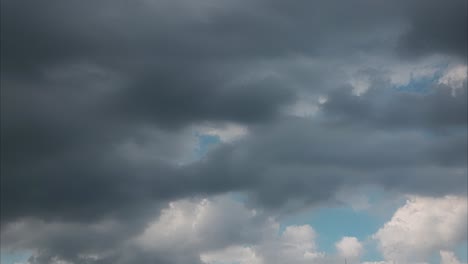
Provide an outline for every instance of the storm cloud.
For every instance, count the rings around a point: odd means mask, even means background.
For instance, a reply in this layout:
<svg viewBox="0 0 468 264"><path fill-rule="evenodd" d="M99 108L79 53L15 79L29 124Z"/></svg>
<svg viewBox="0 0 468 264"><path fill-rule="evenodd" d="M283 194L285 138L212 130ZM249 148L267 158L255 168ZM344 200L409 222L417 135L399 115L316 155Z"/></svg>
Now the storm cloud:
<svg viewBox="0 0 468 264"><path fill-rule="evenodd" d="M336 202L336 193L345 188L376 185L390 192L438 197L446 195L466 195L467 177L467 90L466 67L467 26L466 1L375 1L371 0L341 1L216 1L160 0L115 1L1 0L1 207L2 247L35 251L29 263L55 263L60 260L76 263L204 263L201 254L244 243L260 243L266 236L248 231L270 227L270 218L287 212ZM222 199L211 205L217 222L237 215L226 208L245 216L249 222L234 221L205 241L189 244L185 250L155 249L152 253L133 240L174 210L191 210L202 197L220 197L235 192L245 196L245 208ZM201 147L199 136L210 130L218 137L229 126L242 128L243 134L231 140L222 140L202 155L195 151ZM235 234L244 225L246 236ZM255 208L260 212L255 217L248 214Z"/></svg>

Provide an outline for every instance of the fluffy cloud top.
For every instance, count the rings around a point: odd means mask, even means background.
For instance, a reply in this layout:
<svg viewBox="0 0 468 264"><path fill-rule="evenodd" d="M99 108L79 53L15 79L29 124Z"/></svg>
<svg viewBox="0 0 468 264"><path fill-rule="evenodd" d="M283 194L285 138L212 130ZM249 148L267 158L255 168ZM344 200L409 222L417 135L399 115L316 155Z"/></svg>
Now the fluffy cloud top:
<svg viewBox="0 0 468 264"><path fill-rule="evenodd" d="M335 244L336 247L340 255L348 259L355 259L359 258L362 255L363 251L363 246L356 237L343 237L340 241Z"/></svg>
<svg viewBox="0 0 468 264"><path fill-rule="evenodd" d="M386 259L405 263L409 261L424 261L433 253L439 250L443 250L441 254L443 260L448 262L449 256L444 250L453 249L458 244L467 240L467 222L468 213L467 208L468 202L466 196L448 196L441 198L418 197L414 196L409 198L406 204L395 212L391 220L384 225L373 237L378 241L380 250L382 251Z"/></svg>
<svg viewBox="0 0 468 264"><path fill-rule="evenodd" d="M208 264L219 263L262 264L269 263L277 264L284 263L296 263L298 264L314 262L328 262L327 258L324 253L317 251L315 243L315 232L310 225L305 225L301 226L288 226L280 235L277 230L269 234L256 244L245 246L230 247L216 251L203 253L200 258Z"/></svg>
<svg viewBox="0 0 468 264"><path fill-rule="evenodd" d="M185 250L193 250L199 248L218 248L229 245L234 241L246 243L254 242L261 238L268 229L275 228L265 224L266 220L254 210L249 210L240 203L225 197L225 198L210 200L206 199L190 201L191 200L183 200L169 203L169 208L163 209L157 221L150 223L143 233L136 238L135 242L147 250L170 250L177 248L182 251Z"/></svg>
<svg viewBox="0 0 468 264"><path fill-rule="evenodd" d="M463 264L463 263L459 261L453 252L449 251L441 250L440 252L441 264Z"/></svg>

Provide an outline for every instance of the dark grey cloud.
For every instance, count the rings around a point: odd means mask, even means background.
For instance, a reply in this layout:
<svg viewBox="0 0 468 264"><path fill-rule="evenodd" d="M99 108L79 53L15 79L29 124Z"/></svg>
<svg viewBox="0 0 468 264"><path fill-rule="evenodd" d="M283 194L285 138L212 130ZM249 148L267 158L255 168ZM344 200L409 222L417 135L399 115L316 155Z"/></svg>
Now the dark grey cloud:
<svg viewBox="0 0 468 264"><path fill-rule="evenodd" d="M466 192L467 179L466 174L467 146L466 127L459 127L440 133L436 133L414 129L394 129L370 128L365 124L359 124L358 117L355 123L345 125L329 121L313 122L309 120L297 119L290 120L260 129L243 143L214 152L212 160L207 166L214 166L216 172L229 180L233 171L237 181L245 181L253 202L271 208L280 208L289 202L302 201L309 203L323 202L333 198L334 194L340 187L367 184L376 184L395 191L432 195L441 195Z"/></svg>
<svg viewBox="0 0 468 264"><path fill-rule="evenodd" d="M426 92L416 92L408 91L394 92L391 88L383 89L374 86L363 96L355 96L349 86L329 93L328 100L322 107L328 118L333 122L346 122L349 124L356 124L367 125L383 129L415 129L426 130L427 133L434 133L438 130L453 129L462 129L466 128L468 118L466 101L467 93L466 89L453 90L453 88L445 85L437 85ZM389 85L382 84L383 86L390 87ZM463 86L466 87L466 80ZM453 93L459 93L454 96Z"/></svg>
<svg viewBox="0 0 468 264"><path fill-rule="evenodd" d="M248 193L251 204L274 210L288 209L290 202L307 205L331 201L339 187L376 184L395 191L436 195L465 192L466 183L467 113L466 84L452 97L452 87L434 82L426 94L397 91L377 65L364 65L366 56L390 61L419 62L434 55L442 56L451 63L460 63L466 56L466 3L462 1L386 1L360 0L351 2L333 1L209 1L195 4L191 1L57 1L1 0L1 227L30 219L60 225L24 248L42 244L40 253L31 259L31 263L48 263L56 256L77 263L133 263L137 262L184 263L199 261L196 249L185 254L158 252L151 254L128 248L122 244L140 231L170 201L186 197L241 191ZM200 160L193 161L193 150L196 145L193 126L207 124L221 124L230 122L248 127L249 135L241 140L220 145ZM326 96L329 100L318 107L318 114L312 118L296 118L285 114L284 108L299 100ZM353 95L345 76L352 67L362 67L370 77L371 89L360 96ZM79 254L125 247L122 254L111 253L106 260L81 259ZM104 221L119 223L105 232L96 232L95 225Z"/></svg>
<svg viewBox="0 0 468 264"><path fill-rule="evenodd" d="M405 12L409 14L409 19L410 23L407 32L401 36L399 48L402 56L412 58L430 54L445 53L456 56L463 61L466 59L468 40L466 32L468 31L468 9L466 1L451 1L445 5L442 5L436 1L428 1L422 2L412 1L407 3Z"/></svg>

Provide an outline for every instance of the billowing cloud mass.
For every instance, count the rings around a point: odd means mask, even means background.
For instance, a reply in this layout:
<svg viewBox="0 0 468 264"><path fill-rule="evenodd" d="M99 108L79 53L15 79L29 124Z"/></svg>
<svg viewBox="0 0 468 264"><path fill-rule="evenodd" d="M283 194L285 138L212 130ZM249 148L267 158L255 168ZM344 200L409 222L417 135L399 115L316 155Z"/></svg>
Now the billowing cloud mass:
<svg viewBox="0 0 468 264"><path fill-rule="evenodd" d="M405 205L397 210L390 221L385 224L374 236L378 241L379 247L387 259L402 262L422 262L433 252L441 251L442 262L447 263L451 257L447 250L452 250L463 241L466 241L467 233L468 209L468 201L466 197L447 196L442 198L410 197Z"/></svg>
<svg viewBox="0 0 468 264"><path fill-rule="evenodd" d="M374 201L366 193L353 194L364 186L374 186L390 197L412 197L378 230L371 230L383 255L371 259L431 262L438 255L443 263L464 262L455 249L466 242L467 147L467 1L413 0L293 1L271 0L137 0L133 1L85 0L1 0L1 84L1 186L1 251L28 254L30 264L58 263L85 264L112 263L158 263L163 264L196 263L342 263L343 258L364 262L369 238L342 234L331 252L318 243L317 237L329 235L308 222L285 225L281 219L306 210L350 204L357 210L368 210Z"/></svg>

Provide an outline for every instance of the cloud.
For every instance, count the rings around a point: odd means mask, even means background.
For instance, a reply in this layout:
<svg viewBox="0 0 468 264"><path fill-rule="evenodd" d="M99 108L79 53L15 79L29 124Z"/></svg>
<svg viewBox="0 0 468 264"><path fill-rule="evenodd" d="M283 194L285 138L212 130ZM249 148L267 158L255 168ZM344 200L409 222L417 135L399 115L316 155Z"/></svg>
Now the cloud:
<svg viewBox="0 0 468 264"><path fill-rule="evenodd" d="M362 264L390 264L390 262L384 261L369 261L371 262L365 261L367 262L362 262Z"/></svg>
<svg viewBox="0 0 468 264"><path fill-rule="evenodd" d="M457 89L463 89L464 86L466 86L467 78L467 67L468 66L459 64L460 65L455 65L447 69L443 75L439 80L438 83L446 85L455 89L454 94Z"/></svg>
<svg viewBox="0 0 468 264"><path fill-rule="evenodd" d="M459 261L453 252L449 251L441 250L440 252L441 264L461 264L463 263Z"/></svg>
<svg viewBox="0 0 468 264"><path fill-rule="evenodd" d="M301 226L289 226L279 235L278 230L274 230L257 243L249 246L244 246L230 247L216 251L203 253L201 257L204 262L208 264L217 263L224 263L257 264L270 263L274 264L278 263L293 263L295 264L315 262L322 263L328 263L326 255L322 252L318 251L315 243L316 233L309 224Z"/></svg>
<svg viewBox="0 0 468 264"><path fill-rule="evenodd" d="M440 122L445 124L436 125L434 121L419 121L424 117L432 118L433 111L437 111L439 103L429 103L432 99L441 100L439 95L403 95L395 91L387 95L386 100L396 100L387 107L391 116L374 117L372 113L385 113L385 110L373 110L371 106L360 114L353 108L347 111L343 109L343 119L334 119L334 114L325 109L324 114L314 119L294 118L284 119L268 126L258 126L250 131L249 135L235 145L223 146L207 156L207 163L197 164L205 176L214 173L222 173L225 177L243 186L248 192L252 202L259 203L271 208L277 208L292 202L321 202L329 200L334 197L345 187L356 185L374 184L400 192L418 193L429 195L441 195L455 192L464 193L466 184L466 120L454 118L452 123L441 118ZM459 101L461 114L464 97L454 98L447 91L447 107L457 108L455 101ZM348 95L359 107L367 107L366 96ZM418 104L418 108L410 109L405 115L404 110L394 110L392 107L399 104L409 108ZM420 126L408 121L412 115L420 122ZM423 104L427 104L428 113L421 113ZM420 100L425 103L405 103L412 100ZM374 99L369 99L368 103L374 105ZM395 124L389 124L390 120L395 120ZM334 105L333 96L329 102ZM376 107L384 107L376 103ZM368 112L369 119L365 116ZM442 131L437 130L443 127Z"/></svg>
<svg viewBox="0 0 468 264"><path fill-rule="evenodd" d="M72 263L129 263L153 261L160 263L200 263L200 253L214 251L239 245L256 243L264 238L265 234L269 234L277 230L277 224L261 213L247 208L240 203L224 196L207 199L186 199L173 201L163 208L159 216L159 210L153 210L152 219L141 223L139 218L136 222L108 220L97 223L75 223L47 222L31 219L6 225L1 231L2 249L13 250L21 250L28 249L33 253L28 262L33 263L48 263L56 261L66 261Z"/></svg>
<svg viewBox="0 0 468 264"><path fill-rule="evenodd" d="M405 1L303 1L287 2L276 0L205 1L197 4L184 0L88 1L61 1L3 0L1 20L1 184L0 189L2 237L8 238L8 246L18 248L43 248L29 262L36 263L68 261L78 263L97 262L122 264L140 262L177 263L200 263L199 253L232 255L237 251L247 262L262 257L273 263L284 257L301 263L305 257L319 261L320 255L314 243L315 231L306 227L292 227L284 233L271 234L271 244L259 242L264 235L251 231L269 225L267 218L313 205L347 201L364 209L368 204L359 197L346 198L342 191L371 185L400 194L409 193L434 197L466 194L467 120L465 47L466 41L464 2L427 0ZM201 158L197 156L197 134L217 136L221 140ZM247 207L210 198L232 192L245 194ZM185 244L187 254L165 253L159 248L175 248ZM178 230L162 241L163 225ZM198 216L208 225L188 228ZM227 221L234 230L222 228L217 221ZM254 208L264 213L253 217L247 208ZM240 245L239 240L259 247ZM210 226L223 238L209 232ZM223 206L237 213L232 216ZM410 91L415 84L420 90ZM208 197L204 203L198 197ZM298 229L306 235L300 238Z"/></svg>
<svg viewBox="0 0 468 264"><path fill-rule="evenodd" d="M201 256L201 260L205 263L209 264L216 263L229 263L252 264L259 264L263 263L262 259L258 257L254 250L250 247L246 247L234 246L235 247L230 247L219 251L204 253Z"/></svg>
<svg viewBox="0 0 468 264"><path fill-rule="evenodd" d="M467 37L466 32L467 28L466 21L466 12L462 11L466 8L466 3L456 2L446 5L440 5L435 1L428 1L423 4L416 2L407 3L406 10L409 14L409 26L407 32L400 38L400 49L401 55L411 57L419 57L427 54L436 53L446 53L455 55L462 59L466 52Z"/></svg>
<svg viewBox="0 0 468 264"><path fill-rule="evenodd" d="M415 33L423 11L415 8L407 10L407 2L389 3L361 0L348 7L358 13L349 13L346 5L329 2L313 3L302 2L285 4L277 1L245 1L234 4L229 1L194 6L185 2L139 1L130 5L123 3L73 1L66 5L56 0L43 4L26 1L5 1L3 9L8 10L2 18L2 162L2 179L9 188L2 187L2 222L32 215L47 219L60 218L93 220L111 215L126 214L125 209L143 207L147 203L161 203L199 193L217 193L236 190L252 191L252 196L271 204L279 204L302 197L288 197L288 191L275 202L268 195L281 185L281 175L286 171L295 175L291 185L300 185L310 173L325 183L324 189L334 189L342 177L329 175L347 175L364 163L387 166L384 161L395 164L434 162L436 167L428 173L454 175L455 180L440 185L426 184L447 193L446 185L463 186L463 168L448 168L447 163L459 167L465 156L466 139L462 135L466 126L466 89L461 89L455 98L442 88L427 96L390 92L377 64L374 70L363 57L377 57L381 61L400 60L390 52L401 35ZM235 167L219 168L217 163L225 164L232 161L211 158L212 163L181 168L179 164L186 164L194 140L190 128L207 126L207 133L219 135L227 144L249 131L253 134L245 147L240 141L231 147L250 157ZM391 135L379 135L373 128L387 128L444 130L449 127L450 135L440 136L431 142L416 139L419 152L406 158L397 157L396 149L383 144L351 158L339 149L343 146L353 149L352 143L370 137L396 145L398 138L390 139ZM346 71L364 72L371 90L359 97L340 88L350 82ZM303 152L324 164L340 164L331 171L310 171L308 166L294 168L275 162L307 159ZM345 124L316 128L322 122L292 121L284 112L289 106L308 117L313 112L326 120L337 120ZM456 3L440 3L433 1L427 10L430 14L439 4L449 10L459 10ZM429 168L405 168L397 174L424 174ZM382 185L414 189L402 179ZM327 191L318 191L305 200L328 199ZM358 124L371 126L368 135L352 127ZM326 148L316 140L306 138L309 133L331 145ZM337 132L328 132L336 129L350 132L343 140ZM270 151L263 145L276 143L285 144ZM266 173L272 178L271 185L259 188L265 181ZM451 60L445 49L436 52L446 60ZM273 161L278 169L271 172L264 171ZM288 126L299 126L301 134L288 130ZM230 176L221 182L217 176L222 173ZM447 17L452 23L458 21L458 15ZM413 31L405 32L406 24L414 25ZM89 189L92 195L83 195L80 190ZM295 142L288 137L297 137L305 142ZM327 150L313 153L304 149L312 150ZM442 26L447 21L437 20ZM441 85L452 85L444 81ZM238 173L249 175L249 179Z"/></svg>
<svg viewBox="0 0 468 264"><path fill-rule="evenodd" d="M269 243L262 249L263 253L266 257L268 263L282 263L286 262L295 263L306 263L312 261L320 260L323 256L323 253L319 252L315 243L316 233L312 227L308 225L301 226L288 226L281 235L278 242Z"/></svg>
<svg viewBox="0 0 468 264"><path fill-rule="evenodd" d="M358 258L362 255L363 251L363 246L356 237L343 237L340 241L335 244L335 246L341 256L348 259L354 259Z"/></svg>
<svg viewBox="0 0 468 264"><path fill-rule="evenodd" d="M463 196L447 196L440 198L434 198L413 196L409 198L406 204L395 212L391 220L375 233L374 237L378 242L379 247L386 259L400 262L426 261L430 254L442 250L450 250L467 239L467 199ZM449 257L444 253L444 258Z"/></svg>
<svg viewBox="0 0 468 264"><path fill-rule="evenodd" d="M376 184L392 190L430 195L440 195L465 192L466 182L466 120L464 113L466 88L453 97L450 90L443 87L425 95L375 89L359 96L341 91L329 95L321 113L312 119L291 117L284 117L274 122L249 127L249 133L234 143L222 144L207 155L204 160L180 166L180 161L185 159L195 146L192 127L171 132L157 126L104 123L96 122L80 133L73 133L86 125L78 120L73 127L68 127L66 118L46 107L50 105L46 99L26 121L44 116L45 123L24 121L27 126L19 125L20 119L6 119L2 139L3 162L8 165L2 166L2 179L9 188L2 190L2 206L7 210L2 216L2 221L32 215L45 219L62 218L92 221L109 217L121 217L128 213L144 213L147 204L159 203L196 194L213 194L231 191L246 191L252 202L271 208L278 208L291 202L301 204L328 202L345 186ZM81 191L91 187L93 191L86 196Z"/></svg>
<svg viewBox="0 0 468 264"><path fill-rule="evenodd" d="M266 232L269 227L264 225L265 219L254 210L249 210L239 203L227 198L222 198L218 199L205 199L192 201L186 200L178 201L169 203L169 208L163 209L159 218L154 222L150 223L143 233L136 238L135 242L147 250L165 250L170 251L177 247L179 251L189 250L193 250L200 247L205 248L216 248L228 246L234 241L246 243L253 243Z"/></svg>
<svg viewBox="0 0 468 264"><path fill-rule="evenodd" d="M158 220L154 223L149 225L146 230L135 238L135 242L147 252L163 252L179 256L186 255L192 255L195 260L198 256L203 263L233 263L250 264L273 263L307 263L311 261L325 261L325 254L318 251L315 240L317 235L314 229L310 225L294 226L287 226L284 231L280 232L278 222L256 210L248 209L244 206L227 198L218 199L204 199L197 201L189 201L185 200L170 203L169 208L163 211Z"/></svg>
<svg viewBox="0 0 468 264"><path fill-rule="evenodd" d="M379 86L389 87L388 83L376 81L373 88L365 94L361 96L353 95L349 89L340 89L333 92L329 95L327 102L323 105L323 109L330 117L338 122L355 122L359 124L374 126L384 129L413 128L426 128L432 130L441 128L458 127L466 126L467 115L466 112L467 106L465 98L467 89L463 88L457 91L458 95L453 96L452 91L452 87L443 85L439 87L429 88L427 94L404 92L396 93L389 89L385 89Z"/></svg>
<svg viewBox="0 0 468 264"><path fill-rule="evenodd" d="M335 243L339 256L319 251L316 241L318 234L310 225L286 226L281 232L278 222L264 211L250 208L226 196L212 198L183 199L171 202L144 227L128 229L128 223L111 221L91 224L49 223L42 221L30 220L8 225L2 230L2 248L9 250L28 249L33 253L28 263L132 263L146 261L177 264L182 263L238 263L242 264L285 263L299 264L304 263L341 263L345 257L350 261L358 261L364 250L363 245L356 237L344 237ZM457 245L461 240L466 239L466 228L463 232L466 221L466 208L463 212L464 200L460 197L435 198L413 197L407 204L396 211L392 219L374 235L388 261L375 263L389 263L393 260L403 263L420 263L433 252L441 249L441 261L457 261L452 253L443 251ZM390 252L385 250L398 246L398 250ZM441 212L452 212L442 216Z"/></svg>
<svg viewBox="0 0 468 264"><path fill-rule="evenodd" d="M6 226L2 233L2 248L9 250L28 249L34 252L27 263L133 263L141 261L159 261L163 263L223 263L235 261L245 264L264 263L306 263L311 260L324 258L324 254L319 252L315 243L316 233L309 225L299 226L288 226L283 232L279 233L279 224L272 218L259 211L251 209L225 196L215 198L187 199L170 202L160 215L142 229L125 230L127 226L117 222L106 222L91 224L74 224L50 223L34 220L24 221Z"/></svg>
<svg viewBox="0 0 468 264"><path fill-rule="evenodd" d="M248 134L248 128L237 124L229 123L220 126L204 125L196 128L196 131L203 135L218 136L221 142L231 142L239 139Z"/></svg>

